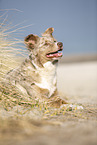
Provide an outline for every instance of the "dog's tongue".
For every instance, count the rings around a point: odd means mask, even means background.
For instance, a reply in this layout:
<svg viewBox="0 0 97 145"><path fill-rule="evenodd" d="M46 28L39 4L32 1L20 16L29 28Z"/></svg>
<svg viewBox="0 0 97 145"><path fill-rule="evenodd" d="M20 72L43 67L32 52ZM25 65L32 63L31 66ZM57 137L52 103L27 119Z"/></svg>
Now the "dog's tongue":
<svg viewBox="0 0 97 145"><path fill-rule="evenodd" d="M57 57L61 57L62 55L62 53L56 53L52 54L47 54L47 57L50 58Z"/></svg>

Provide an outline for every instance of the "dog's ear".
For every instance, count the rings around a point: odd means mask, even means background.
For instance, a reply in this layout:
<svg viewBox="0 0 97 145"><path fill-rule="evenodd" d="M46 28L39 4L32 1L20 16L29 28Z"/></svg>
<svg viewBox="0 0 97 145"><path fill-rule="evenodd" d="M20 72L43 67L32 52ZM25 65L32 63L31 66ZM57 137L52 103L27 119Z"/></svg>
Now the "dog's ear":
<svg viewBox="0 0 97 145"><path fill-rule="evenodd" d="M52 35L53 31L54 33L54 28L52 27L50 28L49 28L41 35L43 36Z"/></svg>
<svg viewBox="0 0 97 145"><path fill-rule="evenodd" d="M25 36L24 42L28 48L30 50L34 48L36 43L38 42L39 37L37 35L29 34L26 38Z"/></svg>

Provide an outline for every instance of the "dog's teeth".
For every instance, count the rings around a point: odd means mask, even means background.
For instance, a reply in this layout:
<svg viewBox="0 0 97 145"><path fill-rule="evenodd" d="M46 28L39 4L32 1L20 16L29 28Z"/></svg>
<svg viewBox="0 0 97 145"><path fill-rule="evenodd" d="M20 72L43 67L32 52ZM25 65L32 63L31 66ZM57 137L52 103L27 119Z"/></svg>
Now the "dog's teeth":
<svg viewBox="0 0 97 145"><path fill-rule="evenodd" d="M54 55L50 54L46 56L51 57Z"/></svg>
<svg viewBox="0 0 97 145"><path fill-rule="evenodd" d="M49 54L46 56L52 58L57 57L61 57L62 55L62 53L52 53L54 54Z"/></svg>

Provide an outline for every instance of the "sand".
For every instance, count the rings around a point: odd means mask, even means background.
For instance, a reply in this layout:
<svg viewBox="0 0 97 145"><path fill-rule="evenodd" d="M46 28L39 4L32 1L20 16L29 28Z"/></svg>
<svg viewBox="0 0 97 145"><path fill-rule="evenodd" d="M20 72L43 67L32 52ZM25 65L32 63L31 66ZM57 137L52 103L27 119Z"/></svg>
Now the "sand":
<svg viewBox="0 0 97 145"><path fill-rule="evenodd" d="M57 71L58 77L58 88L63 97L68 97L67 101L73 105L77 104L83 107L83 109L68 110L62 113L58 113L58 109L56 115L47 116L41 119L38 119L39 115L42 111L38 112L36 119L36 121L34 117L29 119L21 115L20 119L17 114L14 119L1 120L3 119L0 120L0 145L32 145L97 145L97 61L93 61L95 62L89 62L69 63L59 64L59 66ZM28 116L34 112L29 111L31 112L28 112ZM19 111L19 108L16 110ZM7 116L8 112L6 112Z"/></svg>
<svg viewBox="0 0 97 145"><path fill-rule="evenodd" d="M74 102L85 103L95 103L93 104L97 103L97 61L86 62L74 63L67 63L61 64L59 65L57 70L58 80L58 87L60 92L61 92Z"/></svg>

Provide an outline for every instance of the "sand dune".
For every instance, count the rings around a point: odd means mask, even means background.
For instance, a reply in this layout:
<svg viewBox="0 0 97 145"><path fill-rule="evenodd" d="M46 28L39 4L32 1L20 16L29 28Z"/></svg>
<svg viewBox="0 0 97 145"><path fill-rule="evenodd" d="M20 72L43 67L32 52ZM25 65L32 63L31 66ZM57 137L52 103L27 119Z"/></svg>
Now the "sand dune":
<svg viewBox="0 0 97 145"><path fill-rule="evenodd" d="M10 145L28 145L26 144L33 145L31 144L39 145L41 144L50 145L96 145L97 143L97 61L93 62L89 62L69 63L70 64L65 63L59 64L58 71L58 87L60 92L61 92L67 96L69 102L75 105L81 103L80 105L84 108L82 109L72 109L64 108L51 108L51 115L50 113L50 109L48 110L45 106L41 109L40 105L39 107L35 106L34 107L30 106L31 102L28 102L29 105L27 106L26 102L23 103L16 106L10 110L5 109L1 109L0 116L0 145ZM7 103L10 105L15 103L15 101L17 105L17 96L13 98L13 94L11 98L11 96L6 96L6 92L7 94L10 90L8 88L8 92L5 89L5 97L4 99L4 93L1 99L1 103L3 103L5 108L7 104ZM12 117L8 119L6 117L9 115ZM2 115L3 117L5 116L4 120L2 120ZM55 110L55 114L52 114L54 110ZM14 99L12 102L12 98ZM3 102L5 101L6 103Z"/></svg>

